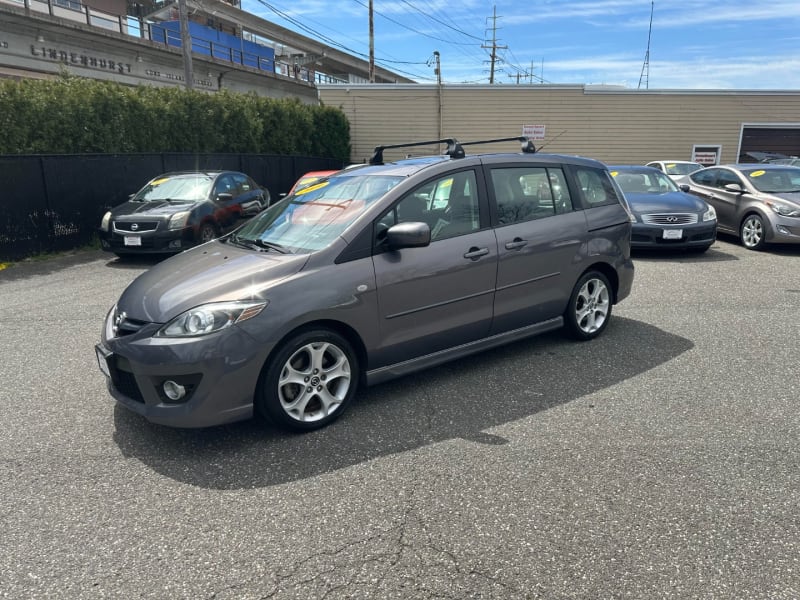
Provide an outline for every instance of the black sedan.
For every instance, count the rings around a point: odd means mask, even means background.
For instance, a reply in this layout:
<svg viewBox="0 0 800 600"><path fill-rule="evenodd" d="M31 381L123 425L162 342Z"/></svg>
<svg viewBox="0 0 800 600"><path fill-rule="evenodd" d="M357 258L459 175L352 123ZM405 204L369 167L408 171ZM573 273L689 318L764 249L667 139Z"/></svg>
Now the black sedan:
<svg viewBox="0 0 800 600"><path fill-rule="evenodd" d="M626 165L609 167L612 176L624 193L635 219L632 229L631 247L639 249L690 249L702 252L708 249L716 240L717 220L715 209L699 198L687 193L688 186L678 187L667 175L655 168L643 166Z"/></svg>
<svg viewBox="0 0 800 600"><path fill-rule="evenodd" d="M268 206L270 201L270 193L243 173L228 171L208 171L204 172L170 172L152 179L126 202L107 211L101 220L100 235L102 248L119 256L144 253L165 254L177 253L189 247L209 241L233 229Z"/></svg>

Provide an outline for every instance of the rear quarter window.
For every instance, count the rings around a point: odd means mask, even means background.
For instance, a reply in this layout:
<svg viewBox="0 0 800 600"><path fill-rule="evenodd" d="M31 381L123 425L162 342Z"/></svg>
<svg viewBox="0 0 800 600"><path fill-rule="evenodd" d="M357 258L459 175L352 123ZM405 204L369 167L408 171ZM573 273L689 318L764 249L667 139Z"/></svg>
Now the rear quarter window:
<svg viewBox="0 0 800 600"><path fill-rule="evenodd" d="M579 188L584 207L588 208L618 204L622 203L618 196L610 175L606 170L580 166L574 167L575 180Z"/></svg>

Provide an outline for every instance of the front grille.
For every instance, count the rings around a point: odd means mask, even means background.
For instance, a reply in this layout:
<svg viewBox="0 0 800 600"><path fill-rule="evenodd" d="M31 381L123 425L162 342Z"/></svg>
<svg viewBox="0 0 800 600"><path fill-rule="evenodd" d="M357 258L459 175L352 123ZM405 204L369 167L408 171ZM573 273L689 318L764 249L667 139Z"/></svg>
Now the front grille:
<svg viewBox="0 0 800 600"><path fill-rule="evenodd" d="M693 224L698 222L698 215L693 213L670 213L666 214L646 214L641 216L643 223L651 225L667 226Z"/></svg>
<svg viewBox="0 0 800 600"><path fill-rule="evenodd" d="M149 324L149 322L130 318L124 311L120 312L117 308L112 316L112 329L115 337L122 337L136 333L144 327Z"/></svg>
<svg viewBox="0 0 800 600"><path fill-rule="evenodd" d="M123 234L137 234L145 232L155 231L158 227L158 221L114 221L113 224L114 231Z"/></svg>

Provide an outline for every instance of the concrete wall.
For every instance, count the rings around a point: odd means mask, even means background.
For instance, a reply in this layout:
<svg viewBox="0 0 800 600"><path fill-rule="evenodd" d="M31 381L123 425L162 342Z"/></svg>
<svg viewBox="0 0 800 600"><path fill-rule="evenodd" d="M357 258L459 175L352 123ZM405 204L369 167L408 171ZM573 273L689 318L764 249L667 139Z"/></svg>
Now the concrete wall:
<svg viewBox="0 0 800 600"><path fill-rule="evenodd" d="M451 137L464 141L522 135L524 125L544 125L544 138L533 142L547 152L584 155L610 163L640 164L657 159L690 160L694 146L721 146L720 163L738 160L741 132L744 124L768 124L772 126L800 126L800 91L745 91L631 90L598 86L544 85L442 85L322 85L318 89L324 105L341 108L350 120L354 163L368 159L375 145ZM401 151L386 151L386 159L397 158ZM415 152L419 154L438 150L432 147ZM512 142L507 149L517 149Z"/></svg>

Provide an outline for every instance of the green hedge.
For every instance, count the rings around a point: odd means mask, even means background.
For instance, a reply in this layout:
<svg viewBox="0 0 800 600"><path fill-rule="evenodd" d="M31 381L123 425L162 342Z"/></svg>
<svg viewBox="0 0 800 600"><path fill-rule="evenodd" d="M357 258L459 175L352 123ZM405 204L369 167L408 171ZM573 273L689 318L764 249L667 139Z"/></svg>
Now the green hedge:
<svg viewBox="0 0 800 600"><path fill-rule="evenodd" d="M177 88L160 88L148 86L129 87L119 84L63 75L55 80L1 81L0 87L0 154L125 153L150 152L197 152L299 155L333 158L346 162L350 160L350 140L349 123L341 111L330 107L305 105L296 99L275 99L223 91L214 94Z"/></svg>

